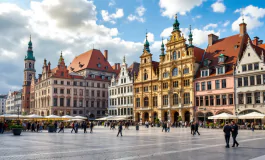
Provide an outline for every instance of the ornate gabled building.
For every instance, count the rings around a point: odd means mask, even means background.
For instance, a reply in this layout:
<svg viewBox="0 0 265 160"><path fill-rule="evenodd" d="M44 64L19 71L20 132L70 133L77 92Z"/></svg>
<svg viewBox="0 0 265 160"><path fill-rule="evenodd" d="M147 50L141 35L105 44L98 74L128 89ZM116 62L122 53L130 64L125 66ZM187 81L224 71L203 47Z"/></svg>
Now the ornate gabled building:
<svg viewBox="0 0 265 160"><path fill-rule="evenodd" d="M234 35L220 39L216 35L212 34L208 35L208 46L202 62L196 76L196 79L194 83L195 86L196 118L201 121L208 121L208 117L219 114L225 112L231 114L235 114L235 94L234 75L235 67L237 64L238 57L240 57L244 47L246 44L248 37L245 23L240 23L240 30L239 34Z"/></svg>
<svg viewBox="0 0 265 160"><path fill-rule="evenodd" d="M238 58L237 65L235 69L236 101L236 107L235 114L243 115L254 111L265 114L265 106L264 108L265 100L265 85L264 87L265 81L265 63L264 58L265 50L265 46L262 42L258 37L254 37L252 42L247 34L246 37L247 42L243 45L243 51L240 58Z"/></svg>
<svg viewBox="0 0 265 160"><path fill-rule="evenodd" d="M193 36L191 31L189 35L189 44L186 44L186 40L180 30L179 25L180 25L176 16L171 35L166 45L167 49L165 54L163 41L161 47L160 62L156 62L152 61L152 55L149 48L149 43L147 39L144 45L144 49L141 59L139 71L134 84L135 98L135 121L153 121L157 118L163 121L171 120L171 122L176 122L181 115L183 121L189 121L193 119L194 113L194 102L193 97L194 93L193 88L193 82L194 76L205 51L192 45Z"/></svg>
<svg viewBox="0 0 265 160"><path fill-rule="evenodd" d="M35 58L33 54L33 49L31 40L31 36L30 38L30 42L29 40L28 45L27 55L25 56L24 63L24 77L22 93L22 112L28 114L30 111L30 92L31 80L34 79L35 79L35 71L36 73L35 66Z"/></svg>
<svg viewBox="0 0 265 160"><path fill-rule="evenodd" d="M108 115L111 116L126 116L128 117L133 116L133 89L134 75L138 74L139 67L139 63L133 62L133 64L132 65L128 67L124 57L122 65L121 65L119 74L115 77L113 74L109 88L109 102Z"/></svg>

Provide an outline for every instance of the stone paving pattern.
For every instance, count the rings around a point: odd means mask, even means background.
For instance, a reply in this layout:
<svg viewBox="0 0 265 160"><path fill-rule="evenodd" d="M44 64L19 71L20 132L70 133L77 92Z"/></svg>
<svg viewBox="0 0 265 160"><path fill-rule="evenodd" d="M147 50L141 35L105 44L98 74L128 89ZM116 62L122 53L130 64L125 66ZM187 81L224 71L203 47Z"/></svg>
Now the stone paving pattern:
<svg viewBox="0 0 265 160"><path fill-rule="evenodd" d="M239 132L238 141L240 144L238 148L225 149L225 144L224 135L221 129L199 129L201 135L192 136L190 133L190 128L172 128L170 133L161 132L161 128L148 128L140 127L140 131L136 131L134 127L130 127L130 130L123 130L123 137L116 137L117 130L109 130L109 128L99 127L95 127L93 135L89 133L85 134L80 129L78 134L70 133L70 129L66 129L64 133L46 133L48 132L39 133L23 132L21 136L14 136L10 133L2 134L0 136L0 160L36 160L47 159L51 160L55 159L72 160L105 160L114 159L127 160L131 159L154 160L202 160L248 160L265 155L265 131L256 131L253 133L249 130L240 130ZM232 138L230 140L232 144ZM265 159L264 157L260 159Z"/></svg>

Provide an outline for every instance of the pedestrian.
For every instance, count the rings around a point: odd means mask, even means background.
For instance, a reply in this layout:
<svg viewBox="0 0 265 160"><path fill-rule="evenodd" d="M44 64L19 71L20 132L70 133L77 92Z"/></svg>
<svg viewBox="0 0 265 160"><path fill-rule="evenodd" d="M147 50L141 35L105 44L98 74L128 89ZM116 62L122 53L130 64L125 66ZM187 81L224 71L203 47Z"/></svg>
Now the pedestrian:
<svg viewBox="0 0 265 160"><path fill-rule="evenodd" d="M29 121L27 124L27 131L30 131L31 125Z"/></svg>
<svg viewBox="0 0 265 160"><path fill-rule="evenodd" d="M122 123L120 122L118 127L118 131L117 138L119 135L119 133L122 137Z"/></svg>
<svg viewBox="0 0 265 160"><path fill-rule="evenodd" d="M7 128L8 128L8 126L7 122L5 122L3 128L2 133L2 135Z"/></svg>
<svg viewBox="0 0 265 160"><path fill-rule="evenodd" d="M4 127L4 123L2 122L0 122L0 133L2 133Z"/></svg>
<svg viewBox="0 0 265 160"><path fill-rule="evenodd" d="M78 132L79 125L77 121L75 124L75 133L79 133Z"/></svg>
<svg viewBox="0 0 265 160"><path fill-rule="evenodd" d="M55 128L55 132L57 132L57 129L58 125L56 121L55 121L54 126Z"/></svg>
<svg viewBox="0 0 265 160"><path fill-rule="evenodd" d="M231 148L229 146L230 134L232 130L231 126L227 124L229 123L227 121L226 124L223 129L224 134L225 134L226 148Z"/></svg>
<svg viewBox="0 0 265 160"><path fill-rule="evenodd" d="M252 132L254 132L254 128L255 128L254 122L251 123L251 128Z"/></svg>
<svg viewBox="0 0 265 160"><path fill-rule="evenodd" d="M238 134L238 125L233 121L231 122L232 124L231 128L232 126L232 133L233 143L232 147L235 147L235 143L236 144L238 148L239 144L236 139L236 138Z"/></svg>
<svg viewBox="0 0 265 160"><path fill-rule="evenodd" d="M167 132L170 132L170 128L171 124L169 120L168 119L167 126Z"/></svg>
<svg viewBox="0 0 265 160"><path fill-rule="evenodd" d="M26 123L25 122L22 122L23 131L26 131L26 127L27 127ZM0 131L1 134L1 131ZM1 128L1 127L0 128ZM1 129L0 129L1 130Z"/></svg>
<svg viewBox="0 0 265 160"><path fill-rule="evenodd" d="M36 132L35 127L35 122L33 122L31 126L31 130L32 132Z"/></svg>
<svg viewBox="0 0 265 160"><path fill-rule="evenodd" d="M90 133L93 133L93 129L94 125L92 121L91 120L90 129Z"/></svg>
<svg viewBox="0 0 265 160"><path fill-rule="evenodd" d="M193 122L191 125L191 134L194 135L195 134L194 131L195 133L194 129L195 131L195 126Z"/></svg>
<svg viewBox="0 0 265 160"><path fill-rule="evenodd" d="M43 129L43 122L41 120L40 125L40 129L39 129L41 133Z"/></svg>
<svg viewBox="0 0 265 160"><path fill-rule="evenodd" d="M38 122L37 123L37 129L36 127L37 131L38 132L39 132L39 128L40 126Z"/></svg>
<svg viewBox="0 0 265 160"><path fill-rule="evenodd" d="M85 122L83 123L84 133L87 133L87 122Z"/></svg>
<svg viewBox="0 0 265 160"><path fill-rule="evenodd" d="M162 133L164 129L166 133L167 131L167 125L165 121L162 125Z"/></svg>
<svg viewBox="0 0 265 160"><path fill-rule="evenodd" d="M195 129L194 136L197 132L198 134L199 136L200 134L198 131L199 125L197 121L195 124Z"/></svg>
<svg viewBox="0 0 265 160"><path fill-rule="evenodd" d="M74 130L75 133L75 122L72 122L71 126L72 126L71 134Z"/></svg>
<svg viewBox="0 0 265 160"><path fill-rule="evenodd" d="M58 133L60 133L62 130L64 134L64 123L62 121L60 124Z"/></svg>

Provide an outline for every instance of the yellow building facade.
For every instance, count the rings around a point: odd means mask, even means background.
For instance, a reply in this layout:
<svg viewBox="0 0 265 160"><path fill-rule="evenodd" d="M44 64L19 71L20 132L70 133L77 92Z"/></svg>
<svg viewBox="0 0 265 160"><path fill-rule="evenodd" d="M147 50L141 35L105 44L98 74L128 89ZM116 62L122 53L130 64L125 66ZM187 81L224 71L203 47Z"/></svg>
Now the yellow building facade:
<svg viewBox="0 0 265 160"><path fill-rule="evenodd" d="M179 28L179 23L176 16L173 26L173 30L170 37L167 42L166 47L166 54L163 42L161 46L160 63L152 61L152 54L150 53L149 44L147 38L144 47L144 51L140 58L141 58L139 72L134 83L134 115L135 121L143 122L148 121L154 122L156 118L163 121L168 121L175 122L180 120L190 122L194 116L194 88L193 81L200 62L205 51L192 45L192 33L189 34L189 44L186 44L186 40L181 32Z"/></svg>

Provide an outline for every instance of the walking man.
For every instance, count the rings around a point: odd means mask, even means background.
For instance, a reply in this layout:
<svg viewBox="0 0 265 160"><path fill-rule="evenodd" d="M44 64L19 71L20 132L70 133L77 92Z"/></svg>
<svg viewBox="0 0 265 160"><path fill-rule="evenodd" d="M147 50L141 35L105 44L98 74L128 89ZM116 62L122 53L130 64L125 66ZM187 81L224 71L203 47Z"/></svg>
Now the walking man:
<svg viewBox="0 0 265 160"><path fill-rule="evenodd" d="M193 122L191 125L191 134L194 135L195 135L195 131L193 130L195 130L195 126Z"/></svg>
<svg viewBox="0 0 265 160"><path fill-rule="evenodd" d="M64 126L63 122L61 122L60 127L58 128L60 128L58 132L58 133L62 131L63 131L64 134Z"/></svg>
<svg viewBox="0 0 265 160"><path fill-rule="evenodd" d="M87 133L87 122L85 122L83 123L84 133Z"/></svg>
<svg viewBox="0 0 265 160"><path fill-rule="evenodd" d="M200 134L198 131L199 125L197 121L195 124L195 129L194 136L196 133L197 132L199 136Z"/></svg>
<svg viewBox="0 0 265 160"><path fill-rule="evenodd" d="M93 133L93 129L94 125L93 122L91 122L90 127L90 133Z"/></svg>
<svg viewBox="0 0 265 160"><path fill-rule="evenodd" d="M74 130L75 133L75 122L72 123L72 127L71 134Z"/></svg>
<svg viewBox="0 0 265 160"><path fill-rule="evenodd" d="M118 137L120 133L122 137L122 123L120 121L118 128L118 132L117 137Z"/></svg>
<svg viewBox="0 0 265 160"><path fill-rule="evenodd" d="M237 148L239 144L236 140L236 139L238 132L238 128L237 124L233 121L232 122L232 133L233 143L232 147L235 147L235 143L237 146Z"/></svg>
<svg viewBox="0 0 265 160"><path fill-rule="evenodd" d="M226 148L231 148L229 147L230 133L232 130L231 126L228 125L228 122L226 122L226 124L223 129L224 134L225 134Z"/></svg>

